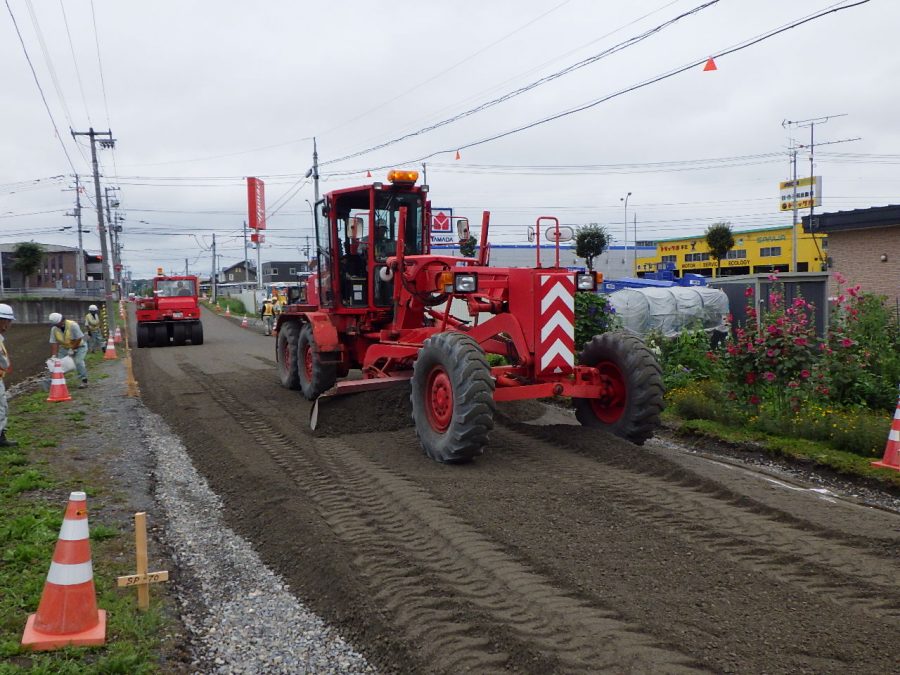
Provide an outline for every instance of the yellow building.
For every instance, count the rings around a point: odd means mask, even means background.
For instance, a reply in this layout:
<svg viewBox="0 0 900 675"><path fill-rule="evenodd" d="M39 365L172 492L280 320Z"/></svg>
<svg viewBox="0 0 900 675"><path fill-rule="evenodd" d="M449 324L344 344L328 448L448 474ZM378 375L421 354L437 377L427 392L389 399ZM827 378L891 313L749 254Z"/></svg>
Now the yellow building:
<svg viewBox="0 0 900 675"><path fill-rule="evenodd" d="M792 258L792 235L790 226L765 228L734 232L735 246L721 262L721 275L726 276L756 273L797 271L802 272L822 271L827 255L827 237L822 235L813 236L802 231L798 233L797 270L790 270ZM676 276L691 273L715 277L717 262L710 256L704 234L656 241L656 256L637 258L637 272L639 276L673 264Z"/></svg>

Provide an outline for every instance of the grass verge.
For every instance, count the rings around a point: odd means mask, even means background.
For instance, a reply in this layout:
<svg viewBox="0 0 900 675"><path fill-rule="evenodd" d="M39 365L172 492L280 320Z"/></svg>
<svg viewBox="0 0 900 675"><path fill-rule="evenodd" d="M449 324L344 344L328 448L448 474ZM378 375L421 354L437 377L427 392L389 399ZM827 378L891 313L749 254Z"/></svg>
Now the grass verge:
<svg viewBox="0 0 900 675"><path fill-rule="evenodd" d="M664 422L674 428L677 434L706 438L732 445L738 449L745 448L804 463L809 463L832 470L842 475L860 477L873 480L888 486L900 488L900 472L888 469L882 469L871 466L872 459L831 447L827 443L791 437L778 436L744 428L738 428L714 421L703 419L684 420L665 411L663 415Z"/></svg>
<svg viewBox="0 0 900 675"><path fill-rule="evenodd" d="M0 674L23 673L152 673L160 670L157 658L169 622L157 596L147 612L138 611L133 591L126 592L116 588L116 576L134 573L131 529L122 527L122 522L108 522L107 509L101 508L91 515L90 529L93 567L99 607L108 611L106 646L92 648L70 648L53 652L35 653L22 649L20 643L27 615L36 611L43 589L70 490L81 489L87 492L89 511L101 501L114 499L113 492L92 466L81 476L67 475L63 486L52 461L40 458L58 448L63 438L73 437L83 430L84 411L67 406L46 404L46 392L40 391L11 400L9 436L20 444L14 448L0 448Z"/></svg>

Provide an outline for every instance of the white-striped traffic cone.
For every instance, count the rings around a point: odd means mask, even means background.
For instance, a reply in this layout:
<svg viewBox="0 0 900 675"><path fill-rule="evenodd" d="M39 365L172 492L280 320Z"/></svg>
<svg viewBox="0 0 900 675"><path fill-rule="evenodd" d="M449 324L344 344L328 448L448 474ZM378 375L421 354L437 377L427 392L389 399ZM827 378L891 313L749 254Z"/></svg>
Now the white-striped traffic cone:
<svg viewBox="0 0 900 675"><path fill-rule="evenodd" d="M104 355L104 360L112 360L117 359L117 354L114 342L114 339L112 335L110 335L107 341L106 349Z"/></svg>
<svg viewBox="0 0 900 675"><path fill-rule="evenodd" d="M873 466L884 468L888 468L900 471L900 398L898 398L898 403L889 433L883 457L881 461L872 462Z"/></svg>
<svg viewBox="0 0 900 675"><path fill-rule="evenodd" d="M106 612L97 608L90 549L86 496L85 492L71 492L48 575L36 614L29 615L21 644L34 650L49 650L71 645L100 645L105 643Z"/></svg>
<svg viewBox="0 0 900 675"><path fill-rule="evenodd" d="M55 359L51 371L51 383L47 402L57 402L70 401L71 399L67 386L61 363L59 359Z"/></svg>

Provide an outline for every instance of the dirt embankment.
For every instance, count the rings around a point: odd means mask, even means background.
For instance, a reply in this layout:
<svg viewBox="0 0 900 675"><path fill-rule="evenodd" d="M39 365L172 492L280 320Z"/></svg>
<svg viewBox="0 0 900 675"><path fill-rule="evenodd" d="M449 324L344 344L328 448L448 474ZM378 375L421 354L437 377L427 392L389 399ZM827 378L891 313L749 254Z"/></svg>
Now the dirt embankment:
<svg viewBox="0 0 900 675"><path fill-rule="evenodd" d="M8 388L32 376L39 374L46 370L45 361L50 356L49 333L50 327L42 324L21 324L17 322L13 322L5 334L5 342L10 355L13 367L11 371L5 376L4 381Z"/></svg>

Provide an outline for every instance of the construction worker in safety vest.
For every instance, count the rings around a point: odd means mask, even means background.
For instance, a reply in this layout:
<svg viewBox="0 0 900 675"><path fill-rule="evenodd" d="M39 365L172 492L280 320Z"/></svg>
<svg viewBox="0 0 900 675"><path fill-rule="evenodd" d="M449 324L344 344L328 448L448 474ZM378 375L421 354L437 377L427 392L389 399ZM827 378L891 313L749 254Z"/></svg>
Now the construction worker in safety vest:
<svg viewBox="0 0 900 675"><path fill-rule="evenodd" d="M89 352L103 352L104 348L104 341L101 326L101 321L97 305L91 304L84 318L85 332L87 336L87 344Z"/></svg>
<svg viewBox="0 0 900 675"><path fill-rule="evenodd" d="M88 377L84 359L87 352L87 345L83 343L85 335L76 321L65 319L61 313L55 312L49 315L48 319L51 325L50 336L51 358L62 358L70 354L75 362L77 373L81 381L78 388L85 388L88 384Z"/></svg>
<svg viewBox="0 0 900 675"><path fill-rule="evenodd" d="M8 304L0 303L0 447L9 447L16 446L17 443L6 438L6 431L8 420L8 406L4 381L5 374L11 370L11 364L8 353L6 348L4 335L11 323L15 319L12 307Z"/></svg>
<svg viewBox="0 0 900 675"><path fill-rule="evenodd" d="M266 297L263 302L260 314L265 328L265 335L272 335L275 316L274 304L271 297Z"/></svg>

